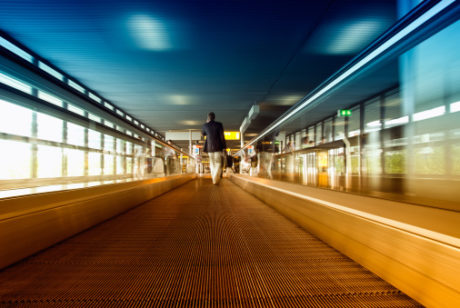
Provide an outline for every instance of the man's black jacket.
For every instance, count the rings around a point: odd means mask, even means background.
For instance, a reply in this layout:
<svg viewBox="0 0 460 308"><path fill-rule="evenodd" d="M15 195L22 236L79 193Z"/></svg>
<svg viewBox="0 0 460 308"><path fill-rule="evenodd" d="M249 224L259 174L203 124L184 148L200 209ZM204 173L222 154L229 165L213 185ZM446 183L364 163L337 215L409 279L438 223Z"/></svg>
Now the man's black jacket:
<svg viewBox="0 0 460 308"><path fill-rule="evenodd" d="M222 123L218 122L212 120L204 124L202 129L202 133L206 138L206 139L203 151L206 152L219 152L226 148L226 144L224 135L224 131Z"/></svg>

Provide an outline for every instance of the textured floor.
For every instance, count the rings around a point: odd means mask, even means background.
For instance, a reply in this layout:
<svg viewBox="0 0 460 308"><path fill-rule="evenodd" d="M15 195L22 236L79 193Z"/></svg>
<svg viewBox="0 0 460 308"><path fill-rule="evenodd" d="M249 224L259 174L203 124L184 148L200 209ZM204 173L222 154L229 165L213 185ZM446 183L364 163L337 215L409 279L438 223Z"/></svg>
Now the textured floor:
<svg viewBox="0 0 460 308"><path fill-rule="evenodd" d="M331 248L225 179L219 186L213 186L209 179L198 179L122 215L63 242L0 273L0 307L244 307L416 307L418 304L356 263Z"/></svg>

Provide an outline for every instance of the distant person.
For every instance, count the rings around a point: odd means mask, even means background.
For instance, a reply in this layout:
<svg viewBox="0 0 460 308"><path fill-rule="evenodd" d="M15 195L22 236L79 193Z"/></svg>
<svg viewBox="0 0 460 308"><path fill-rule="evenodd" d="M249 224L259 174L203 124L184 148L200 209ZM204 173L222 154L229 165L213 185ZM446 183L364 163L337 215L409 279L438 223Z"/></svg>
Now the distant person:
<svg viewBox="0 0 460 308"><path fill-rule="evenodd" d="M207 137L206 139L203 151L208 153L209 157L211 173L213 184L218 184L220 180L222 173L222 164L225 153L226 143L224 135L224 131L222 123L214 121L215 119L215 115L212 111L208 115L207 122L203 126L202 131L202 135Z"/></svg>

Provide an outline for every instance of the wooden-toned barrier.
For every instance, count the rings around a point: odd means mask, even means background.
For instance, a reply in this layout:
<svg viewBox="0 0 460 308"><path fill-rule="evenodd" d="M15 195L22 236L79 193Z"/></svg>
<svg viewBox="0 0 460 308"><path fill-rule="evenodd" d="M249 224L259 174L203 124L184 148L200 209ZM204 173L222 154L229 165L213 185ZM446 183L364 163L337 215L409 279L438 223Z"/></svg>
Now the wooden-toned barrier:
<svg viewBox="0 0 460 308"><path fill-rule="evenodd" d="M335 248L375 273L424 305L431 307L460 307L460 212L451 211L332 191L276 181L237 175L233 175L230 180L238 185Z"/></svg>
<svg viewBox="0 0 460 308"><path fill-rule="evenodd" d="M12 264L71 236L112 217L183 184L195 178L194 174L175 176L104 185L87 188L30 195L1 199L0 204L0 269Z"/></svg>

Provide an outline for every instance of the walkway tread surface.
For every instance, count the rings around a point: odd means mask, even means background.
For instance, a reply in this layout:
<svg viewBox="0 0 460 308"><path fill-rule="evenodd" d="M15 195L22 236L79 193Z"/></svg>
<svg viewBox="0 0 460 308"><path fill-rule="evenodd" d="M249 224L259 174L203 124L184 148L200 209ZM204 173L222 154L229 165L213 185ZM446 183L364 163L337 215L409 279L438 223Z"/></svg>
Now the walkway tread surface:
<svg viewBox="0 0 460 308"><path fill-rule="evenodd" d="M25 307L420 307L416 302L356 263L319 240L227 180L223 180L219 186L212 186L210 179L202 178L186 184L130 211L65 241L0 272L0 307Z"/></svg>

